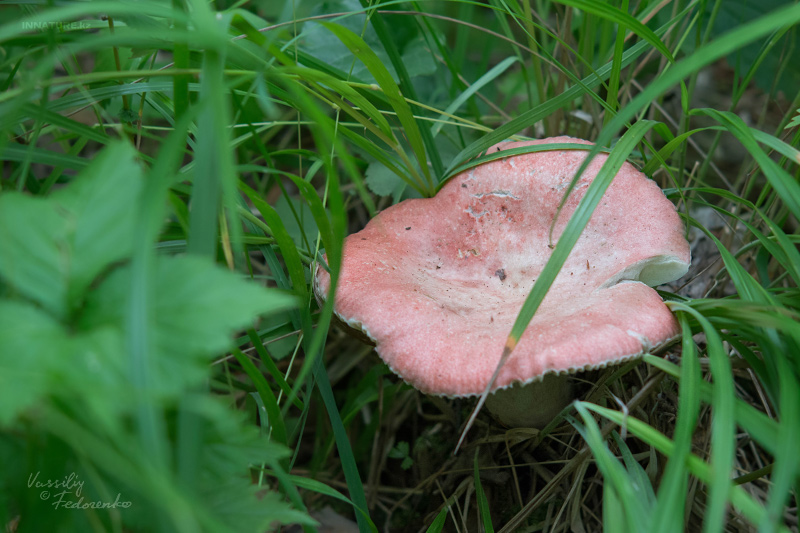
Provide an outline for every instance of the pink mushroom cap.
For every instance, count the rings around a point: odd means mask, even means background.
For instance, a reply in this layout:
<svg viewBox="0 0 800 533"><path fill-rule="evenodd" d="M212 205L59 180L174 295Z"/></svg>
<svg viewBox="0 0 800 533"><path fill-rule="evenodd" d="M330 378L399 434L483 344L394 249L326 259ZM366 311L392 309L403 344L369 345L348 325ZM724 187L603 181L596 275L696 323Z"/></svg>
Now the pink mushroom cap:
<svg viewBox="0 0 800 533"><path fill-rule="evenodd" d="M548 233L564 192L588 153L583 150L556 150L513 156L486 163L454 176L434 198L406 200L379 213L363 230L346 238L334 312L343 322L368 336L390 369L421 392L452 397L481 395L498 363L511 327L528 293L552 253ZM689 270L690 250L678 212L657 185L626 162L610 185L522 338L498 375L493 390L538 380L548 373L561 374L602 367L635 358L678 335L680 326L653 287L680 278ZM552 232L554 244L607 156L601 153L589 164L567 201ZM591 143L567 136L534 141L499 143L488 152L545 143ZM316 296L324 301L330 288L330 274L318 267L314 281Z"/></svg>

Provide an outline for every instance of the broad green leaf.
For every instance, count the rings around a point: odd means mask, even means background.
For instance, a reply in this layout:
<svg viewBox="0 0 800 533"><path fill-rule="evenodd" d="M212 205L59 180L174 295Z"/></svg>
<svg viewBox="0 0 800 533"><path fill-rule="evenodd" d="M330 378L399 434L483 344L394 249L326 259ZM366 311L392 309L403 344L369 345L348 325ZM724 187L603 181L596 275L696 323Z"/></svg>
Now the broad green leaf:
<svg viewBox="0 0 800 533"><path fill-rule="evenodd" d="M50 392L54 377L58 375L58 369L65 364L71 350L70 341L65 328L45 312L29 303L10 300L0 300L0 426L6 426L11 422L24 410L43 398Z"/></svg>
<svg viewBox="0 0 800 533"><path fill-rule="evenodd" d="M370 190L377 195L382 196L387 196L394 195L406 188L406 183L394 172L379 161L374 161L369 164L365 173L365 181Z"/></svg>
<svg viewBox="0 0 800 533"><path fill-rule="evenodd" d="M800 110L799 108L796 112L797 114L790 122L786 127L785 129L788 129L794 127L800 126Z"/></svg>
<svg viewBox="0 0 800 533"><path fill-rule="evenodd" d="M137 198L141 189L141 170L135 159L135 152L131 146L122 142L113 144L98 154L92 163L68 186L55 192L47 199L32 198L14 193L4 194L0 199L0 250L0 274L21 294L38 302L55 315L62 318L79 305L83 293L102 271L130 254L135 215L133 199Z"/></svg>
<svg viewBox="0 0 800 533"><path fill-rule="evenodd" d="M153 358L155 385L163 392L178 392L185 384L201 382L207 372L207 358L221 353L231 345L231 334L236 330L250 326L255 315L262 313L277 313L295 306L297 301L288 294L275 290L268 290L246 281L203 259L191 257L159 257L156 264L153 302L151 308L153 344L158 356ZM119 268L89 294L80 324L83 330L109 324L122 329L123 313L120 303L126 300L130 283L130 268Z"/></svg>

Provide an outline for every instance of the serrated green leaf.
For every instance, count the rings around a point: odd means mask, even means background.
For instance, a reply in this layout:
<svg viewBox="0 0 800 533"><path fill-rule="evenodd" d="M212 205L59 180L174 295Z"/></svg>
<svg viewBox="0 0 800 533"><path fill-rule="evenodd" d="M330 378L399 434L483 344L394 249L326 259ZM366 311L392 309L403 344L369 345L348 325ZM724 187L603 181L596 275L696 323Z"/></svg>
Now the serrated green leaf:
<svg viewBox="0 0 800 533"><path fill-rule="evenodd" d="M69 355L69 338L64 328L48 314L29 303L5 300L0 302L0 425L5 426L15 419L17 415L47 394L54 375L54 367Z"/></svg>
<svg viewBox="0 0 800 533"><path fill-rule="evenodd" d="M65 317L70 309L78 305L82 294L104 269L130 254L135 212L131 199L137 197L141 188L141 169L135 161L135 151L127 143L116 143L103 150L85 170L68 186L54 193L47 199L32 198L14 193L2 195L0 202L0 274L21 294L38 302L57 317Z"/></svg>
<svg viewBox="0 0 800 533"><path fill-rule="evenodd" d="M268 290L246 281L204 259L188 257L159 257L156 265L152 306L154 348L160 356L153 358L158 368L154 378L162 392L177 392L185 383L198 383L207 373L205 358L221 353L231 345L231 335L235 330L249 326L256 315L284 311L296 305L296 299L286 293L276 290ZM130 283L130 269L126 267L115 271L99 286L89 294L80 325L86 331L102 325L110 325L122 329L123 310L119 304L125 301Z"/></svg>
<svg viewBox="0 0 800 533"><path fill-rule="evenodd" d="M785 129L788 129L794 127L800 126L800 107L797 111L797 116L794 117L786 127Z"/></svg>

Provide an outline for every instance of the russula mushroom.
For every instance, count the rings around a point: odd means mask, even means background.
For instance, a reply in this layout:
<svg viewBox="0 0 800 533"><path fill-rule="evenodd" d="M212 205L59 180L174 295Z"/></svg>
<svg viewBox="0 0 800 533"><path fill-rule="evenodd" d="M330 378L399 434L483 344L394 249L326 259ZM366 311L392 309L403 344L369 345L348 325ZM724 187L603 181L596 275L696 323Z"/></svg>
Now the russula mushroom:
<svg viewBox="0 0 800 533"><path fill-rule="evenodd" d="M343 323L367 336L391 370L423 393L452 397L480 396L497 366L511 327L530 289L551 254L549 231L564 192L588 153L583 150L555 150L512 156L480 165L453 177L434 198L406 200L379 213L363 230L346 238L334 310ZM687 272L691 254L677 210L657 185L626 162L610 185L517 346L500 371L486 405L505 425L542 427L570 400L563 375L635 359L679 334L678 324L653 287L679 278ZM555 243L590 183L608 156L600 154L590 163L565 203L551 234ZM526 142L500 143L489 152L536 144L589 142L566 137ZM331 279L325 269L317 268L314 278L315 292L320 300L326 299Z"/></svg>

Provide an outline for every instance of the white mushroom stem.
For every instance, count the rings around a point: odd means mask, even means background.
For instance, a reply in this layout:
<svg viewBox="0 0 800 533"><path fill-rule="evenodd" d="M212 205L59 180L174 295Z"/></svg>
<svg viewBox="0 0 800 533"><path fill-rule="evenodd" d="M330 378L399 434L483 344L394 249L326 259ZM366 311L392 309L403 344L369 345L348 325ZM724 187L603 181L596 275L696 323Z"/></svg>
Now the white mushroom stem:
<svg viewBox="0 0 800 533"><path fill-rule="evenodd" d="M532 382L525 385L515 384L504 389L500 389L488 396L485 403L486 407L497 420L508 427L529 427L541 429L551 421L573 398L572 385L569 381L569 375L548 374L540 381Z"/></svg>

